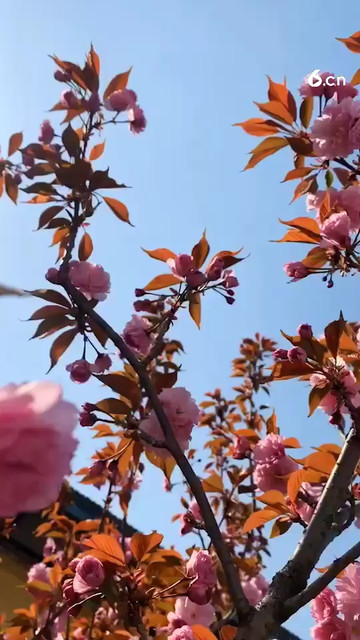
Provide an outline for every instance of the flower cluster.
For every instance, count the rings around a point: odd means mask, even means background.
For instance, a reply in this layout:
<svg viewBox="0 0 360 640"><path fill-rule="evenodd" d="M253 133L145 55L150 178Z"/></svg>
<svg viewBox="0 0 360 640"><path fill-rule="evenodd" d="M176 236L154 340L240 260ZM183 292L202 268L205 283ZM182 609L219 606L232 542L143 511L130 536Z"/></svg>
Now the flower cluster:
<svg viewBox="0 0 360 640"><path fill-rule="evenodd" d="M335 637L339 640L349 640L359 634L360 630L359 608L360 596L360 564L355 563L348 566L337 580L334 591L328 587L323 590L311 603L311 611L312 615L316 621L316 625L311 630L311 635L314 640L328 640Z"/></svg>

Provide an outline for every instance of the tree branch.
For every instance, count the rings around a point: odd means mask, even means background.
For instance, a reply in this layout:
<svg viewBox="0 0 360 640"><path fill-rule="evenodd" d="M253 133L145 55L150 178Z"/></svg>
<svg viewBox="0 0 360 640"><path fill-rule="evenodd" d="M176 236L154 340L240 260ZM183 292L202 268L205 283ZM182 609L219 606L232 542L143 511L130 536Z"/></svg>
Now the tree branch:
<svg viewBox="0 0 360 640"><path fill-rule="evenodd" d="M92 319L105 332L108 337L119 350L121 354L130 364L137 373L141 386L146 392L164 434L166 446L174 458L187 481L195 498L198 502L208 535L211 539L224 571L230 595L238 614L239 620L245 620L253 611L244 594L240 582L238 573L228 548L224 542L216 520L199 478L194 471L179 445L175 437L168 419L151 381L144 366L120 336L92 307L84 296L65 278L62 285L68 294L81 311Z"/></svg>
<svg viewBox="0 0 360 640"><path fill-rule="evenodd" d="M337 575L360 556L360 542L358 542L339 558L338 558L328 567L327 571L318 578L299 594L296 596L288 600L285 606L286 616L288 618L308 603L324 590Z"/></svg>

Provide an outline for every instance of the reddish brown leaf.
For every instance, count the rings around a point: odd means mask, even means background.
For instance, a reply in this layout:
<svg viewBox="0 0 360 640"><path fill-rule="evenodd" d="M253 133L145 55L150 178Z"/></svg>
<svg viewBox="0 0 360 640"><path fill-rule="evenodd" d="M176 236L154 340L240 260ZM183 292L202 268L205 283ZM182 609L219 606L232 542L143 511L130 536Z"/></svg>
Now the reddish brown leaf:
<svg viewBox="0 0 360 640"><path fill-rule="evenodd" d="M189 299L189 312L191 317L199 329L201 325L201 298L200 293L196 292L190 294Z"/></svg>
<svg viewBox="0 0 360 640"><path fill-rule="evenodd" d="M176 254L170 250L165 248L158 248L160 249L151 250L141 249L146 253L152 258L163 262L167 262L170 259L174 259L176 258Z"/></svg>
<svg viewBox="0 0 360 640"><path fill-rule="evenodd" d="M316 177L310 175L299 183L296 188L294 192L293 199L292 197L291 203L303 195L307 193L315 193L318 187Z"/></svg>
<svg viewBox="0 0 360 640"><path fill-rule="evenodd" d="M302 100L302 101L299 114L300 114L300 118L301 122L305 129L307 129L310 123L312 115L313 109L313 98L311 97L307 97Z"/></svg>
<svg viewBox="0 0 360 640"><path fill-rule="evenodd" d="M55 316L64 315L68 313L68 309L62 306L56 305L48 305L42 307L34 312L29 319L29 321L43 319L47 318L51 316Z"/></svg>
<svg viewBox="0 0 360 640"><path fill-rule="evenodd" d="M279 361L274 364L272 368L272 380L284 380L309 374L311 374L313 370L308 364L304 363L292 363L288 361Z"/></svg>
<svg viewBox="0 0 360 640"><path fill-rule="evenodd" d="M267 103L260 103L254 102L262 112L275 118L286 124L293 124L294 120L293 116L284 105L277 101L272 100Z"/></svg>
<svg viewBox="0 0 360 640"><path fill-rule="evenodd" d="M310 268L321 268L328 261L328 257L325 249L318 247L311 249L307 255L302 261L304 265Z"/></svg>
<svg viewBox="0 0 360 640"><path fill-rule="evenodd" d="M60 293L54 290L42 289L38 289L40 290L27 291L32 295L52 303L57 304L64 307L71 308L71 304L67 298Z"/></svg>
<svg viewBox="0 0 360 640"><path fill-rule="evenodd" d="M130 411L130 406L121 400L114 398L108 398L102 400L96 404L98 410L110 414L123 415L127 415Z"/></svg>
<svg viewBox="0 0 360 640"><path fill-rule="evenodd" d="M330 383L322 387L313 387L310 392L309 397L309 412L308 417L310 417L318 407L323 398L328 394L331 389Z"/></svg>
<svg viewBox="0 0 360 640"><path fill-rule="evenodd" d="M62 228L56 230L53 236L53 238L51 246L55 246L56 244L61 243L64 239L68 237L70 232L70 228L69 226L67 227L60 227Z"/></svg>
<svg viewBox="0 0 360 640"><path fill-rule="evenodd" d="M288 140L289 145L294 152L302 156L311 156L313 152L313 146L311 140L305 136L301 135L297 135L292 137L286 137L287 142Z"/></svg>
<svg viewBox="0 0 360 640"><path fill-rule="evenodd" d="M111 211L115 214L117 218L133 226L129 219L129 213L127 207L121 202L116 199L108 197L103 197L104 200L109 207Z"/></svg>
<svg viewBox="0 0 360 640"><path fill-rule="evenodd" d="M51 363L48 372L55 366L62 355L63 355L74 339L78 332L78 328L73 328L66 331L58 336L53 343L50 350L50 359Z"/></svg>
<svg viewBox="0 0 360 640"><path fill-rule="evenodd" d="M106 88L103 95L104 100L108 98L113 92L122 90L126 88L130 74L133 67L129 67L131 68L126 72L121 73L115 76L110 82Z"/></svg>
<svg viewBox="0 0 360 640"><path fill-rule="evenodd" d="M358 31L351 35L350 37L346 38L335 38L338 40L344 43L347 48L351 51L355 53L360 53L360 31Z"/></svg>
<svg viewBox="0 0 360 640"><path fill-rule="evenodd" d="M313 168L309 167L299 167L301 168L296 168L289 171L282 182L284 182L295 179L302 178L306 176L313 171Z"/></svg>
<svg viewBox="0 0 360 640"><path fill-rule="evenodd" d="M281 84L273 82L269 75L267 76L269 84L268 97L270 101L276 101L281 103L290 114L295 122L297 115L297 109L295 100L291 92L287 88L285 83Z"/></svg>
<svg viewBox="0 0 360 640"><path fill-rule="evenodd" d="M206 478L202 480L202 486L204 491L207 492L211 493L215 492L219 492L221 493L224 489L224 485L220 475L219 475L215 472Z"/></svg>
<svg viewBox="0 0 360 640"><path fill-rule="evenodd" d="M41 321L31 339L48 336L65 327L73 324L73 321L68 319L60 310L60 315L53 315L46 318Z"/></svg>
<svg viewBox="0 0 360 640"><path fill-rule="evenodd" d="M63 206L56 205L54 206L49 207L42 212L39 218L38 226L38 230L45 227L55 216L63 210Z"/></svg>
<svg viewBox="0 0 360 640"><path fill-rule="evenodd" d="M346 323L341 312L339 320L331 322L325 329L325 337L327 345L330 351L334 358L336 358L338 353L340 339L346 328Z"/></svg>
<svg viewBox="0 0 360 640"><path fill-rule="evenodd" d="M360 84L360 69L358 69L353 76L350 82L353 86Z"/></svg>
<svg viewBox="0 0 360 640"><path fill-rule="evenodd" d="M133 408L136 409L139 405L141 401L141 392L139 384L134 380L123 374L112 373L110 374L105 374L97 375L97 379L117 393L130 401Z"/></svg>
<svg viewBox="0 0 360 640"><path fill-rule="evenodd" d="M144 287L143 287L145 291L152 291L161 289L169 287L175 285L179 284L181 281L175 275L171 274L162 274L157 276L153 279Z"/></svg>
<svg viewBox="0 0 360 640"><path fill-rule="evenodd" d="M93 245L91 237L87 232L85 232L80 241L78 251L78 256L80 261L86 261L91 255L93 251Z"/></svg>
<svg viewBox="0 0 360 640"><path fill-rule="evenodd" d="M255 167L258 163L267 157L274 154L282 148L288 145L288 141L284 138L280 137L269 137L262 141L256 148L251 151L251 157L249 161L243 170L244 171L251 168Z"/></svg>
<svg viewBox="0 0 360 640"><path fill-rule="evenodd" d="M93 161L99 158L100 158L104 151L105 145L105 139L104 141L94 146L91 151L89 157L90 160Z"/></svg>
<svg viewBox="0 0 360 640"><path fill-rule="evenodd" d="M23 136L22 132L12 134L9 140L8 151L8 155L9 157L19 149L21 145L23 140Z"/></svg>
<svg viewBox="0 0 360 640"><path fill-rule="evenodd" d="M17 204L18 192L18 186L15 181L12 175L8 173L5 173L5 189L8 196L15 204Z"/></svg>
<svg viewBox="0 0 360 640"><path fill-rule="evenodd" d="M62 134L62 141L64 146L70 157L74 157L75 158L79 156L80 152L80 140L78 135L71 126L70 122Z"/></svg>
<svg viewBox="0 0 360 640"><path fill-rule="evenodd" d="M238 126L242 127L245 132L251 135L263 137L274 134L279 132L279 128L275 122L270 120L266 120L262 118L252 118L244 122L236 123L232 126Z"/></svg>

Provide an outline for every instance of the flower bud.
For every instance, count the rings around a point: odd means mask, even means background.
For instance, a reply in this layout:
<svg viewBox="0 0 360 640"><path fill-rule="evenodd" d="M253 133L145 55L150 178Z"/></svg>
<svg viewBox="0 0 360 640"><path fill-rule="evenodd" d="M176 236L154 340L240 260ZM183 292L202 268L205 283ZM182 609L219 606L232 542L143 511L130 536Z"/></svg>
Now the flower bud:
<svg viewBox="0 0 360 640"><path fill-rule="evenodd" d="M134 294L137 297L141 297L146 294L146 293L144 289L136 288Z"/></svg>
<svg viewBox="0 0 360 640"><path fill-rule="evenodd" d="M46 145L49 145L52 141L55 133L53 128L49 120L44 120L40 127L40 133L38 138L39 142L40 142Z"/></svg>
<svg viewBox="0 0 360 640"><path fill-rule="evenodd" d="M97 420L97 416L95 414L84 411L80 413L80 419L79 421L81 426L85 427L89 427L94 425L95 424Z"/></svg>
<svg viewBox="0 0 360 640"><path fill-rule="evenodd" d="M62 82L67 82L71 80L71 77L69 73L61 71L62 70L56 70L54 73L54 77L57 81Z"/></svg>
<svg viewBox="0 0 360 640"><path fill-rule="evenodd" d="M82 359L75 361L66 366L66 371L70 372L70 376L71 380L79 384L87 382L91 376L91 371L89 363L85 359Z"/></svg>
<svg viewBox="0 0 360 640"><path fill-rule="evenodd" d="M275 350L272 355L275 360L287 360L288 358L288 350L279 348Z"/></svg>
<svg viewBox="0 0 360 640"><path fill-rule="evenodd" d="M291 363L305 363L307 359L307 355L305 351L305 350L300 347L293 347L293 348L289 350L287 354L288 358Z"/></svg>
<svg viewBox="0 0 360 640"><path fill-rule="evenodd" d="M51 268L49 268L45 276L47 280L53 284L59 284L59 271L57 268L53 267Z"/></svg>
<svg viewBox="0 0 360 640"><path fill-rule="evenodd" d="M194 289L199 287L205 283L206 281L206 276L199 270L195 271L193 271L189 273L186 277L186 281L189 287L193 288Z"/></svg>
<svg viewBox="0 0 360 640"><path fill-rule="evenodd" d="M307 324L301 324L297 329L297 333L301 338L310 340L313 336L313 333L311 325Z"/></svg>
<svg viewBox="0 0 360 640"><path fill-rule="evenodd" d="M101 103L100 98L98 92L94 92L90 97L87 102L87 107L88 111L92 114L94 114L100 110Z"/></svg>

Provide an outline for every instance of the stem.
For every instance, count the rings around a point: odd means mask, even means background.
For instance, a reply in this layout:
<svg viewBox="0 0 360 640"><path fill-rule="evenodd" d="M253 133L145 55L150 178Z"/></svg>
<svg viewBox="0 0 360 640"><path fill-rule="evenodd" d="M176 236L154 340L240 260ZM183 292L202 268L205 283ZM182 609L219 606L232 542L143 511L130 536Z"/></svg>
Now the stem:
<svg viewBox="0 0 360 640"><path fill-rule="evenodd" d="M65 290L82 312L92 318L105 333L112 342L119 350L121 354L130 364L138 375L141 386L145 391L156 415L165 437L166 447L175 459L189 485L194 496L198 502L208 535L211 539L224 571L230 594L240 619L246 618L252 611L242 589L237 570L232 560L231 554L223 540L213 512L201 484L201 480L196 474L180 447L175 437L168 419L146 370L144 366L120 336L92 307L83 295L71 284L67 278L63 284Z"/></svg>
<svg viewBox="0 0 360 640"><path fill-rule="evenodd" d="M113 480L110 480L109 485L109 487L105 501L101 519L99 526L99 533L102 533L104 529L106 515L108 511L108 508L111 502L111 494L113 486Z"/></svg>

